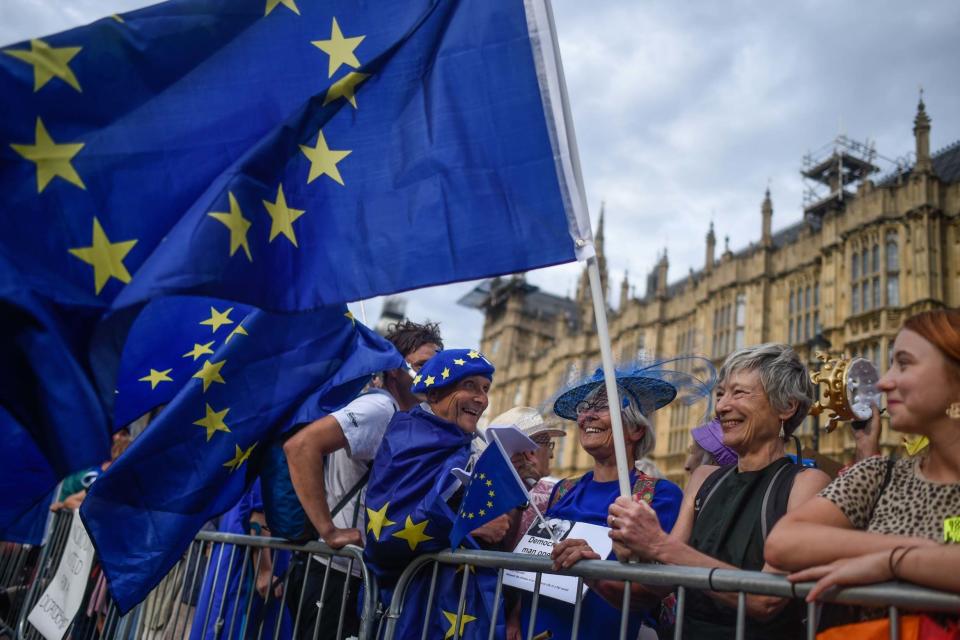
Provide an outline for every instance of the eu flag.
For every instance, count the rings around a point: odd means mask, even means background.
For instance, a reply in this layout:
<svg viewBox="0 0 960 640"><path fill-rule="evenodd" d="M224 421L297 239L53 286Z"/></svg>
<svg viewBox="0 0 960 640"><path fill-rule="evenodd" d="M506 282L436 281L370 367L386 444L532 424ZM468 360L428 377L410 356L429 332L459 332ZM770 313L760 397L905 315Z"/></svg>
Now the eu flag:
<svg viewBox="0 0 960 640"><path fill-rule="evenodd" d="M450 534L450 544L455 550L469 533L499 516L525 504L529 501L529 497L521 481L498 439L494 437L475 463L470 483L466 490Z"/></svg>
<svg viewBox="0 0 960 640"><path fill-rule="evenodd" d="M343 306L296 314L273 314L257 310L245 317L242 334L223 325L213 331L223 338L210 353L195 361L195 374L181 382L181 389L133 444L93 485L80 510L107 576L112 594L124 612L143 599L175 563L204 522L235 505L253 474L259 452L266 448L270 439L290 426L321 417L345 404L359 392L372 373L401 366L402 358L392 345L353 319ZM183 327L211 316L208 308L202 316L181 315L180 322L165 327L171 356L182 356L173 339ZM152 316L154 304L160 309L171 301L156 301L143 310L144 317ZM223 310L222 304L214 300L215 309Z"/></svg>
<svg viewBox="0 0 960 640"><path fill-rule="evenodd" d="M172 0L158 5L3 49L0 65L0 189L5 202L3 248L20 274L46 296L121 307L173 292L215 296L277 310L304 309L441 283L513 272L575 260L575 244L568 227L578 199L557 97L548 92L551 34L537 31L535 17L522 0L410 0L401 3L311 2L288 0Z"/></svg>
<svg viewBox="0 0 960 640"><path fill-rule="evenodd" d="M0 478L0 495L5 496L0 503L0 541L16 542L37 545L42 542L45 527L49 514L49 507L53 499L53 491L58 482L57 477L30 434L4 407L0 406L0 441L4 442L0 450L0 468L7 470Z"/></svg>
<svg viewBox="0 0 960 640"><path fill-rule="evenodd" d="M154 6L0 49L0 313L0 402L29 432L57 477L107 458L115 376L90 359L94 334L122 346L126 326L142 305L166 295L210 296L274 311L300 311L429 285L527 270L588 256L590 233L556 45L545 0L410 0L401 3L309 2L302 0L172 0Z"/></svg>

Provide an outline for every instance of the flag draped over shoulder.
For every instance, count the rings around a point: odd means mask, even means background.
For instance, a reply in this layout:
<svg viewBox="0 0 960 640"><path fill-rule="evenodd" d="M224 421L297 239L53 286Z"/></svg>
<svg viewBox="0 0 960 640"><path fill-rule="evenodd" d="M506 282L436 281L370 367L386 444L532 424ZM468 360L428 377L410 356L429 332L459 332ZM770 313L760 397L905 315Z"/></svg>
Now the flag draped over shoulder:
<svg viewBox="0 0 960 640"><path fill-rule="evenodd" d="M372 373L401 366L402 358L392 345L353 319L343 306L296 314L275 314L253 310L241 322L229 322L222 301L176 298L151 302L137 322L165 332L166 347L141 360L153 372L139 383L166 399L165 385L180 387L159 415L92 486L80 512L95 545L115 599L124 612L143 599L175 563L204 522L232 507L243 493L267 441L290 426L324 416L354 398ZM183 358L181 340L190 335L191 324L203 325L215 342L210 352L192 361L192 375L180 374L175 379L165 359ZM168 318L169 306L180 302L185 310L176 323L155 323L153 313ZM130 335L145 337L135 326ZM188 310L203 311L191 317Z"/></svg>
<svg viewBox="0 0 960 640"><path fill-rule="evenodd" d="M498 439L494 438L477 460L474 466L470 483L466 490L450 534L450 544L455 550L470 532L503 514L528 502L530 498Z"/></svg>
<svg viewBox="0 0 960 640"><path fill-rule="evenodd" d="M377 577L381 602L389 606L396 580L412 559L423 554L448 549L450 534L456 514L447 501L457 502L457 482L451 473L452 469L466 467L471 453L471 437L456 426L416 406L411 412L394 414L373 464L366 494L367 527L364 555L368 565ZM467 590L467 607L460 626L464 638L487 638L492 613L496 582L496 571L482 569L466 569L470 574ZM447 565L439 567L437 605L432 607L428 626L442 635L428 634L428 637L452 637L463 569ZM430 577L430 571L418 575L410 585L397 626L396 638L419 638L423 627ZM503 603L495 624L501 638L503 631ZM466 537L464 547L479 548L473 538Z"/></svg>

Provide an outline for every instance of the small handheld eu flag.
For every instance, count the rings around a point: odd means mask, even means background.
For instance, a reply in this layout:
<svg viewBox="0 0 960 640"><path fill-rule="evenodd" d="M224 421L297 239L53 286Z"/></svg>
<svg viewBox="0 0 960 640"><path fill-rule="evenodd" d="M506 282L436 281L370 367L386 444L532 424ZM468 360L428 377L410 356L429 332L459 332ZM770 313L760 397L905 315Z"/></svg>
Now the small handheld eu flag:
<svg viewBox="0 0 960 640"><path fill-rule="evenodd" d="M529 503L529 495L498 438L494 436L489 445L480 456L475 464L470 484L466 491L450 535L451 546L455 549L470 532L514 508Z"/></svg>

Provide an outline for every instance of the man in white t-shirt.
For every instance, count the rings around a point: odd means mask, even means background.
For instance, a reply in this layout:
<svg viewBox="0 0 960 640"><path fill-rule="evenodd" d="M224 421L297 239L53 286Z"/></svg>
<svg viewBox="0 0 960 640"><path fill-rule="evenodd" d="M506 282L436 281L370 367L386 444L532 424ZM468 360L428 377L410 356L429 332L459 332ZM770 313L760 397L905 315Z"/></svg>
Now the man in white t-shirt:
<svg viewBox="0 0 960 640"><path fill-rule="evenodd" d="M423 364L443 347L437 324L419 324L403 321L390 327L386 337L404 357L407 367L383 372L383 387L371 389L341 409L303 427L287 440L284 447L293 485L307 515L322 540L333 548L340 548L348 544L363 545L364 513L358 506L362 504L363 485L386 429L396 411L406 411L419 404L420 398L411 393L412 380ZM298 636L313 638L318 607L312 603L319 598L325 567L312 562L305 590ZM329 608L326 601L322 610L334 612L324 616L318 637L323 639L332 628L331 637L335 635L345 569L335 564L339 571L330 571L324 601L337 596ZM352 601L346 604L344 638L357 632L350 628L355 621L357 581L351 579L350 592ZM347 498L346 502L336 515L330 516L335 507ZM299 576L291 575L291 586Z"/></svg>

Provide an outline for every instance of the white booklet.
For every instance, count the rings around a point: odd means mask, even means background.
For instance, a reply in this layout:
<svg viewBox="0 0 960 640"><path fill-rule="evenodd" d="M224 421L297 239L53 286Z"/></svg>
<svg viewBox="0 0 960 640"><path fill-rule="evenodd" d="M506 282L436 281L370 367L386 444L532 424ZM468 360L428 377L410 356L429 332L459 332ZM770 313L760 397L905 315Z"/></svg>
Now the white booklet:
<svg viewBox="0 0 960 640"><path fill-rule="evenodd" d="M606 558L612 550L612 540L608 537L609 527L554 518L547 518L547 523L557 536L558 541L570 538L585 540L601 558ZM536 519L517 545L513 552L549 558L555 545L542 521ZM539 594L573 604L576 598L577 577L565 575L542 573ZM536 576L535 572L504 570L504 584L533 592ZM583 590L584 594L588 587L584 584Z"/></svg>

